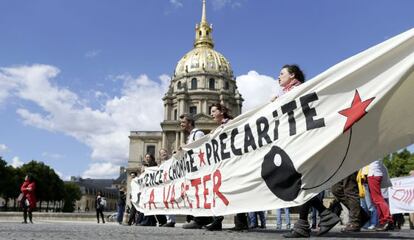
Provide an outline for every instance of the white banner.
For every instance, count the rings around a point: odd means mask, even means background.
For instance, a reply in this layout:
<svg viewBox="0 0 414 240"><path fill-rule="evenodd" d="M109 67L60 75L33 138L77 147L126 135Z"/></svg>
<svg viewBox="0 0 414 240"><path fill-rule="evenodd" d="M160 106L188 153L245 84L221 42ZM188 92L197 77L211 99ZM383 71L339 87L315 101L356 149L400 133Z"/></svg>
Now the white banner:
<svg viewBox="0 0 414 240"><path fill-rule="evenodd" d="M383 156L413 143L414 139L414 72L414 28L385 42L371 48L340 63L282 96L275 101L243 114L199 140L185 147L185 152L176 155L160 168L148 168L138 181L142 186L138 207L141 211L152 214L222 215L287 207L301 204L358 169Z"/></svg>
<svg viewBox="0 0 414 240"><path fill-rule="evenodd" d="M392 214L399 213L410 213L414 212L414 176L407 176L409 177L392 178L391 181L393 186L388 188L389 198L390 211Z"/></svg>

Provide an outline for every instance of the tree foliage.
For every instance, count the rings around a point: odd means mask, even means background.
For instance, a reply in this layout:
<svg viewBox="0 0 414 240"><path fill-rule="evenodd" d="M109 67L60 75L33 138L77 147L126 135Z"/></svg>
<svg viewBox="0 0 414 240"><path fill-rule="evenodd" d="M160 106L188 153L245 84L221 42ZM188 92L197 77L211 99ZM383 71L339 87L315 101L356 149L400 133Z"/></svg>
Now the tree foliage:
<svg viewBox="0 0 414 240"><path fill-rule="evenodd" d="M0 157L0 195L7 200L10 199L16 199L20 193L20 187L24 180L24 178L27 174L31 174L36 184L36 188L35 192L37 200L41 202L43 201L50 202L63 200L65 196L65 187L64 183L53 169L41 162L33 160L17 168L7 165L7 163L4 159Z"/></svg>
<svg viewBox="0 0 414 240"><path fill-rule="evenodd" d="M76 200L80 200L82 195L81 191L78 185L74 183L70 182L66 182L65 184L64 182L64 203L62 211L65 212L73 212L75 209L75 202Z"/></svg>
<svg viewBox="0 0 414 240"><path fill-rule="evenodd" d="M0 196L2 196L6 200L15 198L19 195L20 191L20 177L19 177L21 174L19 169L16 169L9 165L7 165L7 163L1 156L0 158Z"/></svg>
<svg viewBox="0 0 414 240"><path fill-rule="evenodd" d="M384 165L387 167L390 177L396 177L407 176L411 170L414 170L414 154L410 153L407 149L405 149L399 152L395 152L385 157L383 160Z"/></svg>

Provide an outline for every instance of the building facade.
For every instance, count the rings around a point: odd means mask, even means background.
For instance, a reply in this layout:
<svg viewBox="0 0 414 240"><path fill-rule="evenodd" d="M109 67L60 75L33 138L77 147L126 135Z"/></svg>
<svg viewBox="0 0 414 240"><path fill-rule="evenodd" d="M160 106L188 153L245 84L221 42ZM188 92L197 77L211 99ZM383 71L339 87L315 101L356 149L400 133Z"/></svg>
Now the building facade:
<svg viewBox="0 0 414 240"><path fill-rule="evenodd" d="M232 116L238 116L241 112L243 99L237 89L236 81L229 61L220 53L214 50L214 44L212 34L213 30L212 26L207 21L205 0L202 1L202 15L200 23L195 26L195 38L193 49L188 52L178 61L168 89L163 98L164 110L164 118L161 124L162 131L132 131L129 136L130 140L130 147L128 165L127 171L128 175L128 183L130 182L130 173L135 171L139 173L145 157L147 153L153 154L157 159L160 148L165 148L171 153L176 150L185 143L186 136L179 126L179 116L185 113L193 115L196 121L196 127L207 133L216 128L217 125L210 116L210 108L212 104L219 102L223 104L229 109ZM130 193L130 186L128 185L128 193Z"/></svg>

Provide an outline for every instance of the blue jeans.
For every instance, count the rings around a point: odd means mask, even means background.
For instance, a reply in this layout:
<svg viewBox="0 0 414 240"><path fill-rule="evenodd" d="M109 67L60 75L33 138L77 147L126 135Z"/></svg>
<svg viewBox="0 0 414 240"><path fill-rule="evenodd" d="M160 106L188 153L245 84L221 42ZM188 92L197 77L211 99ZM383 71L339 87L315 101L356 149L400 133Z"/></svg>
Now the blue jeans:
<svg viewBox="0 0 414 240"><path fill-rule="evenodd" d="M125 210L125 206L119 206L118 204L117 218L117 222L121 224L123 219L123 215Z"/></svg>
<svg viewBox="0 0 414 240"><path fill-rule="evenodd" d="M248 213L249 225L251 227L257 227L258 224L257 219L257 215L259 215L260 223L262 227L265 227L266 225L265 211L258 211L256 212L250 212Z"/></svg>
<svg viewBox="0 0 414 240"><path fill-rule="evenodd" d="M282 225L282 217L281 210L283 209L276 209L277 225L279 227L283 226ZM282 208L284 209L285 217L285 221L287 226L290 226L290 212L289 208Z"/></svg>
<svg viewBox="0 0 414 240"><path fill-rule="evenodd" d="M369 189L368 184L364 183L363 186L364 186L365 194L365 198L361 198L360 200L361 206L370 216L369 226L364 226L362 227L366 228L370 226L377 226L378 224L378 216L376 207L372 202Z"/></svg>

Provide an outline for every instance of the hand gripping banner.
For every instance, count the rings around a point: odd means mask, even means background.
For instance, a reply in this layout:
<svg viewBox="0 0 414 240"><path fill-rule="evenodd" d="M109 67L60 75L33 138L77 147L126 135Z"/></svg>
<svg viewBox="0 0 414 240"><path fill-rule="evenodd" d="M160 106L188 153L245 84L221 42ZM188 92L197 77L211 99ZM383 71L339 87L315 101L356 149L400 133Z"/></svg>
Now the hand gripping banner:
<svg viewBox="0 0 414 240"><path fill-rule="evenodd" d="M343 61L272 102L241 115L197 141L186 146L182 151L158 168L149 168L132 184L139 185L133 193L139 196L135 206L146 214L189 214L197 216L222 215L295 206L303 203L360 168L390 152L406 147L414 142L414 29L410 30Z"/></svg>

